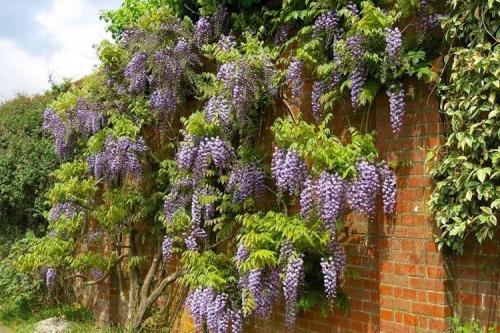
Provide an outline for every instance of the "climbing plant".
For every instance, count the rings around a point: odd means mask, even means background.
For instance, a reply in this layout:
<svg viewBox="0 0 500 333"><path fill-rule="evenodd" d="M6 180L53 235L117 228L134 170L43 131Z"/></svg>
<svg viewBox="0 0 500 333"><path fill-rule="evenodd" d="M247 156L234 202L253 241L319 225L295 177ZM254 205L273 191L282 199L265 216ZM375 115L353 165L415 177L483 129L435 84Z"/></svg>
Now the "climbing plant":
<svg viewBox="0 0 500 333"><path fill-rule="evenodd" d="M384 213L394 214L396 199L396 176L386 162L379 160L372 133L350 127L340 139L331 129L331 119L341 112L337 104L347 98L355 112L367 112L376 95L385 90L390 100L391 124L395 137L402 131L405 109L404 78L413 77L427 81L436 79L429 66L434 50L423 41L432 41L438 16L426 1L401 0L385 6L371 1L198 1L150 0L146 1L125 1L120 9L103 14L115 41L104 41L98 48L101 64L98 71L64 93L45 110L44 129L55 141L57 155L65 162L53 175L56 183L47 197L53 207L47 214L51 232L33 244L32 251L18 260L21 268L44 271L49 290L64 277L82 278L88 286L101 282L111 274L117 274L121 299L128 309L127 326L138 332L151 307L171 282L183 282L190 290L185 303L198 329L205 328L212 332L240 332L244 322L255 316L267 318L282 294L285 300L285 325L293 327L297 311L322 301L326 311L336 305L347 306L341 288L347 260L340 238L345 233L344 216L355 210L370 223L375 217L377 196L381 197ZM272 121L273 145L259 145L265 119ZM310 108L302 98L307 81L314 81ZM129 277L128 296L123 287L123 278ZM174 270L169 263L173 257L180 259ZM286 113L274 112L282 103Z"/></svg>
<svg viewBox="0 0 500 333"><path fill-rule="evenodd" d="M429 157L433 167L432 174L437 181L436 188L430 200L430 206L435 215L436 222L439 232L437 239L440 248L462 253L466 240L472 238L481 243L486 239L493 239L498 232L497 216L500 205L499 164L499 110L497 93L500 87L499 72L499 50L498 1L466 1L462 2L446 1L451 14L443 22L447 40L451 47L450 52L446 58L450 68L440 87L442 96L441 109L446 118L448 134L446 143L433 151Z"/></svg>

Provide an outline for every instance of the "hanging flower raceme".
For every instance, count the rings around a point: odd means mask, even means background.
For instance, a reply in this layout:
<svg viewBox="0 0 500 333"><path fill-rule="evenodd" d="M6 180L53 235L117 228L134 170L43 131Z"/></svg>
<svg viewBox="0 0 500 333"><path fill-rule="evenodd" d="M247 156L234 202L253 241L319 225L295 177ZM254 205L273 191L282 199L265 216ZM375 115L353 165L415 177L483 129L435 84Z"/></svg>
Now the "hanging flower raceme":
<svg viewBox="0 0 500 333"><path fill-rule="evenodd" d="M289 150L285 151L277 147L276 147L274 152L271 166L272 174L276 182L276 186L280 192L287 192L291 195L299 195L301 187L307 175L307 171L305 163L297 152L293 150Z"/></svg>
<svg viewBox="0 0 500 333"><path fill-rule="evenodd" d="M52 289L54 287L56 278L57 276L57 271L53 268L47 268L45 272L45 282L46 286L48 289Z"/></svg>
<svg viewBox="0 0 500 333"><path fill-rule="evenodd" d="M210 40L212 36L213 32L213 28L209 18L205 17L201 17L197 22L196 24L195 31L195 36L196 46L200 48L205 44L207 44Z"/></svg>
<svg viewBox="0 0 500 333"><path fill-rule="evenodd" d="M229 296L224 293L217 292L211 288L197 288L188 294L185 304L192 316L197 330L202 332L204 323L210 332L219 333L228 333L231 326L233 332L241 332L242 322L242 317L239 309L233 309L230 304Z"/></svg>
<svg viewBox="0 0 500 333"><path fill-rule="evenodd" d="M228 137L231 133L233 128L232 120L232 106L228 100L222 95L218 95L210 98L206 104L204 108L205 119L210 123L214 123L218 124L224 134Z"/></svg>
<svg viewBox="0 0 500 333"><path fill-rule="evenodd" d="M347 191L347 198L351 209L366 214L372 221L375 216L375 201L379 186L379 175L377 171L377 166L373 163L371 163L363 159L359 159L356 165L357 177L349 184Z"/></svg>
<svg viewBox="0 0 500 333"><path fill-rule="evenodd" d="M303 268L304 262L302 257L298 257L290 261L286 269L285 276L283 283L283 291L285 299L285 325L290 328L295 324L296 316L296 307L299 296L299 289L302 284L304 279L304 275Z"/></svg>
<svg viewBox="0 0 500 333"><path fill-rule="evenodd" d="M387 94L389 98L390 111L390 115L391 125L393 133L396 137L400 134L402 129L404 117L406 111L406 107L404 99L405 95L405 91L402 84L399 84L399 86L395 85L391 86L387 91Z"/></svg>
<svg viewBox="0 0 500 333"><path fill-rule="evenodd" d="M79 98L77 102L76 109L76 116L78 124L79 133L85 137L88 137L96 133L104 127L106 119L103 112L102 107L99 103L91 103L81 98Z"/></svg>
<svg viewBox="0 0 500 333"><path fill-rule="evenodd" d="M264 171L253 163L243 165L239 164L233 167L228 181L226 185L226 189L233 192L233 200L237 203L243 203L247 198L254 197L258 197L263 194L265 190L264 177Z"/></svg>
<svg viewBox="0 0 500 333"><path fill-rule="evenodd" d="M304 80L305 64L302 60L293 59L288 68L286 79L287 83L291 90L291 98L295 105L300 105L302 100L302 96L304 89L305 84Z"/></svg>
<svg viewBox="0 0 500 333"><path fill-rule="evenodd" d="M314 81L312 89L311 99L311 103L312 111L314 119L318 122L322 120L323 116L323 110L321 105L319 101L320 97L327 92L329 87L328 87L327 83L326 83L322 81Z"/></svg>
<svg viewBox="0 0 500 333"><path fill-rule="evenodd" d="M234 36L232 35L222 35L217 44L221 50L226 51L226 52L233 48L237 46L237 42Z"/></svg>
<svg viewBox="0 0 500 333"><path fill-rule="evenodd" d="M107 181L119 180L125 178L126 175L130 175L136 180L142 179L142 168L139 156L148 150L142 137L134 141L126 137L115 139L111 136L107 136L104 146L104 150L88 158L88 163L90 171L97 180L101 178Z"/></svg>
<svg viewBox="0 0 500 333"><path fill-rule="evenodd" d="M343 179L336 174L331 174L325 171L323 171L316 183L315 190L316 190L318 199L319 215L324 224L326 229L333 235L336 231L336 227L335 223L339 216L343 205L343 201L345 197L346 183Z"/></svg>
<svg viewBox="0 0 500 333"><path fill-rule="evenodd" d="M147 60L147 54L144 52L140 52L135 54L134 54L132 58L124 70L124 75L130 82L129 87L129 91L134 94L137 94L142 92L146 89L148 81L146 64Z"/></svg>
<svg viewBox="0 0 500 333"><path fill-rule="evenodd" d="M162 242L161 247L162 253L162 257L164 261L168 261L170 259L172 250L173 242L172 238L170 236L166 235L165 235Z"/></svg>
<svg viewBox="0 0 500 333"><path fill-rule="evenodd" d="M378 169L381 183L381 193L383 201L383 208L385 213L390 214L394 213L396 204L396 174L393 172L385 162L380 165Z"/></svg>
<svg viewBox="0 0 500 333"><path fill-rule="evenodd" d="M70 219L81 210L80 206L72 202L66 202L64 203L59 203L54 206L50 211L48 217L49 221L55 221L59 220L62 216L64 216L69 219Z"/></svg>
<svg viewBox="0 0 500 333"><path fill-rule="evenodd" d="M339 282L340 277L344 271L346 267L346 255L342 247L334 240L330 245L330 251L332 255L330 257L321 259L321 269L323 274L325 291L327 297L330 302L335 301L337 294L337 290Z"/></svg>
<svg viewBox="0 0 500 333"><path fill-rule="evenodd" d="M173 184L170 192L167 196L164 203L164 213L166 218L169 223L173 222L174 215L182 208L186 207L190 203L192 199L189 195L189 191L192 190L193 182L191 178L187 177L176 181Z"/></svg>
<svg viewBox="0 0 500 333"><path fill-rule="evenodd" d="M313 29L315 34L325 33L330 41L331 39L336 40L340 38L340 32L338 29L340 19L334 11L328 11L317 18L314 24Z"/></svg>
<svg viewBox="0 0 500 333"><path fill-rule="evenodd" d="M432 29L439 27L439 22L442 16L438 13L432 13L431 8L427 0L420 0L420 7L417 13L417 25L418 31L425 33L427 30Z"/></svg>
<svg viewBox="0 0 500 333"><path fill-rule="evenodd" d="M394 62L399 63L400 58L402 50L402 36L400 30L396 27L394 28L386 28L386 32L387 54L390 61Z"/></svg>
<svg viewBox="0 0 500 333"><path fill-rule="evenodd" d="M274 44L277 46L281 46L286 42L290 35L293 27L291 24L283 24L278 27L278 28L275 34L274 39Z"/></svg>
<svg viewBox="0 0 500 333"><path fill-rule="evenodd" d="M220 170L224 170L229 169L236 155L234 149L229 142L223 140L219 137L208 137L201 139L187 137L187 141L181 144L181 148L178 152L176 158L180 167L187 169L191 169L196 180L204 175L210 166L210 161L212 161L216 168Z"/></svg>
<svg viewBox="0 0 500 333"><path fill-rule="evenodd" d="M73 142L69 136L69 130L68 126L61 116L49 107L44 112L44 120L42 126L43 131L48 134L49 133L54 136L55 144L55 151L57 156L60 157L66 156L72 151L73 147Z"/></svg>
<svg viewBox="0 0 500 333"><path fill-rule="evenodd" d="M262 85L263 86L266 82L267 77L264 77L263 73L259 73L246 62L242 60L235 62L229 62L220 66L216 77L223 83L226 90L231 96L233 107L236 111L238 121L244 125L247 121L247 112L254 103L256 94Z"/></svg>

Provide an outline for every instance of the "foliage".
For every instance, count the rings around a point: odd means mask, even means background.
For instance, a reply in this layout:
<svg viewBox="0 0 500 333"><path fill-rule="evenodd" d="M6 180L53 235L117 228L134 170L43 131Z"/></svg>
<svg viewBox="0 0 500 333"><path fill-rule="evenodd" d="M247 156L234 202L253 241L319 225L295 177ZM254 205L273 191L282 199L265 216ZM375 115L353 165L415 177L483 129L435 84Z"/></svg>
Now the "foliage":
<svg viewBox="0 0 500 333"><path fill-rule="evenodd" d="M297 309L306 309L322 301L326 313L334 305L346 306L346 299L340 291L347 259L339 241L345 231L342 217L354 209L373 219L377 192L395 202L395 179L383 179L381 171L393 175L384 161L379 162L373 135L351 127L341 139L331 130L331 114L342 111L337 105L350 95L354 109L367 109L381 89L390 90L404 78L436 79L429 66L433 51L422 42L433 38L428 30L416 39L405 34L401 44L388 45L386 32L410 22L418 6L414 1L400 0L387 10L369 1L358 2L360 8L343 1L332 3L321 1L283 1L281 6L254 1L223 1L127 0L120 9L102 14L116 42L102 42L98 49L101 65L96 72L61 94L46 113L48 134L54 136L65 162L52 175L56 182L46 196L52 207L48 214L49 234L32 242L30 250L17 261L21 270L55 269L60 274L71 274L91 284L100 282L105 274L116 271L128 280L128 328L137 332L150 308L168 284L180 277L191 290L187 302L198 326L205 322L210 330L224 332L252 314L266 317L283 286L286 303L286 325L293 325ZM306 109L296 111L289 108L288 89L293 88L301 98L301 88L310 76L326 88L316 96L324 112L312 123ZM282 164L268 166L268 147L259 145L264 122L273 121L274 147L285 156ZM339 22L334 31L317 32L319 19L328 11L336 11ZM297 200L321 210L320 215L298 214L294 207ZM292 114L277 120L272 111L283 102ZM179 270L170 276L168 262L174 254L181 258ZM280 43L273 37L282 27L291 28ZM288 194L277 183L280 175L288 183ZM323 285L330 290L328 302L324 302ZM144 278L138 273L148 264L149 272ZM290 63L297 64L288 70L283 69ZM300 107L300 97L293 100ZM93 250L107 248L105 253Z"/></svg>
<svg viewBox="0 0 500 333"><path fill-rule="evenodd" d="M440 233L436 238L440 248L447 248L462 254L465 241L469 238L475 239L480 243L486 239L493 239L498 231L498 210L500 206L499 168L500 154L498 147L500 128L498 99L497 94L500 87L499 72L500 57L498 41L498 13L493 9L498 7L498 0L484 3L477 1L468 1L464 2L448 1L451 12L450 17L443 23L449 42L453 47L447 58L451 65L449 79L441 85L442 102L441 109L449 123L447 142L433 151L429 158L432 167L432 174L437 181L436 188L430 200L430 206L435 214L436 223ZM496 39L491 33L497 33Z"/></svg>
<svg viewBox="0 0 500 333"><path fill-rule="evenodd" d="M4 322L21 317L45 303L45 290L41 275L34 273L21 273L16 268L15 262L17 258L28 250L32 241L35 237L32 233L28 233L25 237L17 240L10 240L11 236L2 235L0 238L0 297L2 301L0 305L0 322Z"/></svg>
<svg viewBox="0 0 500 333"><path fill-rule="evenodd" d="M55 156L52 141L43 137L41 127L43 116L42 109L55 97L50 92L42 96L28 97L22 95L0 105L0 230L5 231L10 228L23 230L27 228L38 228L43 225L44 193L52 185L48 174L57 167L58 162Z"/></svg>
<svg viewBox="0 0 500 333"><path fill-rule="evenodd" d="M312 175L317 176L324 170L337 172L342 178L351 179L356 175L355 164L362 157L372 161L376 159L377 155L373 136L369 134L362 135L354 128L349 128L350 139L349 143L344 142L334 135L328 126L329 116L322 123L318 125L310 124L302 120L294 121L289 118L277 119L272 128L277 146L297 151L301 154L302 158L309 162L312 167Z"/></svg>
<svg viewBox="0 0 500 333"><path fill-rule="evenodd" d="M457 317L453 317L451 320L451 326L448 332L453 333L491 333L497 331L497 326L498 325L494 324L489 327L485 329L481 327L480 323L474 320L469 322L464 323L461 319Z"/></svg>

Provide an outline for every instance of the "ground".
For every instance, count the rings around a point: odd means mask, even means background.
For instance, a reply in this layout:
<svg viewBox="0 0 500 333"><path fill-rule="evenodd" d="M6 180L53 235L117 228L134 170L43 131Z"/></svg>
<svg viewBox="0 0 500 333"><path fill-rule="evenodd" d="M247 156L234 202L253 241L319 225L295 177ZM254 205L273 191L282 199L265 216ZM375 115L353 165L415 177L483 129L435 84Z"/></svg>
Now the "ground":
<svg viewBox="0 0 500 333"><path fill-rule="evenodd" d="M12 330L4 326L0 325L0 333L15 333Z"/></svg>

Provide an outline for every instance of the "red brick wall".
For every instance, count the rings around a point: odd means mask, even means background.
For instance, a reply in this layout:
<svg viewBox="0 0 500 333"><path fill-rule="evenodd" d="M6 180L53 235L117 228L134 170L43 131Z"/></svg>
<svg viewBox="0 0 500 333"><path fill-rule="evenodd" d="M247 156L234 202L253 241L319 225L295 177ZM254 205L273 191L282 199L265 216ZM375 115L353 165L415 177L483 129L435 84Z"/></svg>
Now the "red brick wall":
<svg viewBox="0 0 500 333"><path fill-rule="evenodd" d="M432 180L426 173L424 164L427 150L443 142L443 128L438 109L438 101L425 86L411 86L412 96L407 96L408 111L405 118L403 130L399 138L394 138L390 126L388 100L382 94L370 111L352 113L347 105L340 106L334 112L334 130L340 136L349 125L376 132L376 142L381 158L390 161L411 161L411 165L397 168L398 182L397 214L391 217L379 214L374 222L368 222L363 217L351 215L347 219L348 235L344 241L348 259L349 271L357 273L347 275L342 284L350 303L348 314L336 308L326 319L317 308L299 315L294 333L361 332L443 332L447 325L447 318L453 315L459 315L466 319L477 318L484 324L500 321L499 289L498 282L500 261L498 244L488 243L483 246L469 246L464 256L444 259L433 241L434 223L427 209L427 202L433 186ZM258 320L247 324L245 332L265 333L284 332L283 311L277 307L269 321ZM188 315L184 311L175 326L174 332L190 332L193 326ZM259 141L268 146L273 140ZM263 131L268 139L268 127ZM271 123L265 119L265 127ZM283 112L278 110L274 116Z"/></svg>

